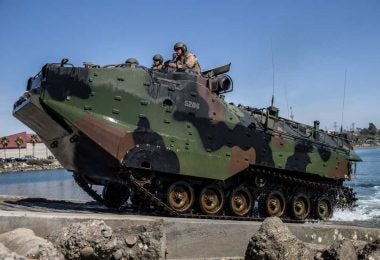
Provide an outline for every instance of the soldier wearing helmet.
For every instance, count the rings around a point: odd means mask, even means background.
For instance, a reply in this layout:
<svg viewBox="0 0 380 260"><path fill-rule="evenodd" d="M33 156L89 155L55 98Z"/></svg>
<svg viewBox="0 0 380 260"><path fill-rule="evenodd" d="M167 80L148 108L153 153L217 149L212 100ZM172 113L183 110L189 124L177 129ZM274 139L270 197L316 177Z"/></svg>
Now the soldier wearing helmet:
<svg viewBox="0 0 380 260"><path fill-rule="evenodd" d="M173 68L180 69L189 69L199 74L201 71L200 66L197 59L195 55L187 50L187 48L186 44L182 42L179 42L174 45L174 48L173 59L168 65L168 66Z"/></svg>
<svg viewBox="0 0 380 260"><path fill-rule="evenodd" d="M129 67L133 68L139 65L139 62L134 58L128 58L125 63L127 67Z"/></svg>
<svg viewBox="0 0 380 260"><path fill-rule="evenodd" d="M151 70L160 70L164 68L163 57L161 56L163 55L157 54L153 56L153 64L151 68L153 69Z"/></svg>

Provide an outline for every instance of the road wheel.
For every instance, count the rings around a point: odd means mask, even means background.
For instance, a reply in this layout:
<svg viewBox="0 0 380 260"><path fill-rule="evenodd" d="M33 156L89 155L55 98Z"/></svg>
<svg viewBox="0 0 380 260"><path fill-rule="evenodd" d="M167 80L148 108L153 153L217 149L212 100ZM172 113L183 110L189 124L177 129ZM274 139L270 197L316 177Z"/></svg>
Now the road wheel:
<svg viewBox="0 0 380 260"><path fill-rule="evenodd" d="M270 191L272 192L268 192L264 199L261 203L263 203L264 204L260 206L263 210L265 215L270 217L273 216L281 217L283 214L285 210L285 204L286 206L285 198L282 192L278 191Z"/></svg>
<svg viewBox="0 0 380 260"><path fill-rule="evenodd" d="M224 194L221 188L211 185L204 188L203 188L201 192L199 197L200 207L203 213L204 213L208 215L214 215L219 213L223 207L224 203Z"/></svg>
<svg viewBox="0 0 380 260"><path fill-rule="evenodd" d="M290 208L291 214L295 219L299 220L303 220L307 218L310 212L310 202L309 198L305 195L300 193L294 196L293 197L291 201Z"/></svg>
<svg viewBox="0 0 380 260"><path fill-rule="evenodd" d="M317 218L323 220L327 220L331 218L333 214L333 210L332 205L330 199L329 199L325 197L318 199L316 205L316 214Z"/></svg>
<svg viewBox="0 0 380 260"><path fill-rule="evenodd" d="M252 196L250 192L247 188L243 187L238 187L237 189L233 190L230 196L229 202L230 208L233 214L237 216L245 216L249 214L252 208L252 205L253 201Z"/></svg>
<svg viewBox="0 0 380 260"><path fill-rule="evenodd" d="M179 181L174 183L169 187L167 195L167 200L170 207L177 212L181 213L185 212L190 209L193 205L194 201L194 191L192 187L186 182L182 181Z"/></svg>

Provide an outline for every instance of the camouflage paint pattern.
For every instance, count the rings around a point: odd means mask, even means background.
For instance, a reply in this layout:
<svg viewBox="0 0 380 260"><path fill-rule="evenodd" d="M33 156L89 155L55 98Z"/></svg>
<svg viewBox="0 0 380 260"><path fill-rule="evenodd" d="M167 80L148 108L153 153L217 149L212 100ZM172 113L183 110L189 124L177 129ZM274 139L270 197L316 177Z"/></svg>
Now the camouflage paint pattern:
<svg viewBox="0 0 380 260"><path fill-rule="evenodd" d="M74 171L83 171L100 179L110 177L112 170L122 166L152 170L157 172L186 175L219 180L225 180L247 169L252 165L256 165L299 173L311 174L334 179L343 179L350 176L350 162L359 160L347 143L338 144L338 138L322 134L330 141L326 143L312 137L304 137L293 134L289 125L304 125L275 117L269 118L244 107L226 103L223 97L211 91L208 87L209 79L199 75L183 72L159 72L140 67L87 68L61 67L54 64L47 64L39 77L32 80L34 88L30 90L31 97L21 105L16 102L14 115L34 130L50 146L52 151L65 167ZM266 120L272 120L273 128L261 124ZM45 128L47 123L53 132Z"/></svg>

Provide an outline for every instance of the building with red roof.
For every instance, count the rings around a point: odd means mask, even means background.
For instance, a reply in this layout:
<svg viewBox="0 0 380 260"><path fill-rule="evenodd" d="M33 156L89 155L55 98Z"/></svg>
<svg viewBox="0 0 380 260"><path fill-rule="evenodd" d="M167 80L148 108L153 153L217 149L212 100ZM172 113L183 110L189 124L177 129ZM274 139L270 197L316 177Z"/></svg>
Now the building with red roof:
<svg viewBox="0 0 380 260"><path fill-rule="evenodd" d="M24 156L28 156L32 155L38 158L47 158L52 154L46 146L37 135L37 141L33 143L31 141L34 134L30 134L26 132L22 132L6 136L9 142L7 147L3 147L0 142L0 157L5 158L10 158L12 157L17 158L21 158ZM18 137L22 138L23 142L18 148L16 141Z"/></svg>
<svg viewBox="0 0 380 260"><path fill-rule="evenodd" d="M9 143L8 144L7 149L13 149L18 148L16 141L17 138L20 137L22 138L23 142L20 146L20 148L26 148L28 143L30 143L31 137L34 134L29 134L24 131L24 132L13 134L6 137L9 139ZM37 143L41 143L41 141L38 137L37 139ZM1 149L2 147L0 143Z"/></svg>

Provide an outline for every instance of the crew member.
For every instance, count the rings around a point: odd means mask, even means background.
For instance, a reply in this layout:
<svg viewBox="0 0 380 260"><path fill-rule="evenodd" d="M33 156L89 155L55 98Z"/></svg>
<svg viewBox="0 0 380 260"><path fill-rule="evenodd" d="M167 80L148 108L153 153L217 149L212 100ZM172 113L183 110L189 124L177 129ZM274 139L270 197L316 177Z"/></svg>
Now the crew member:
<svg viewBox="0 0 380 260"><path fill-rule="evenodd" d="M135 68L135 67L139 65L139 62L134 58L128 58L125 63L127 67Z"/></svg>
<svg viewBox="0 0 380 260"><path fill-rule="evenodd" d="M195 55L187 50L187 48L186 44L182 42L179 42L174 45L173 61L169 62L168 66L173 68L180 69L189 69L199 74L201 71L199 63Z"/></svg>
<svg viewBox="0 0 380 260"><path fill-rule="evenodd" d="M154 70L160 70L164 68L163 58L162 55L158 54L157 54L153 56L153 64L151 68Z"/></svg>

